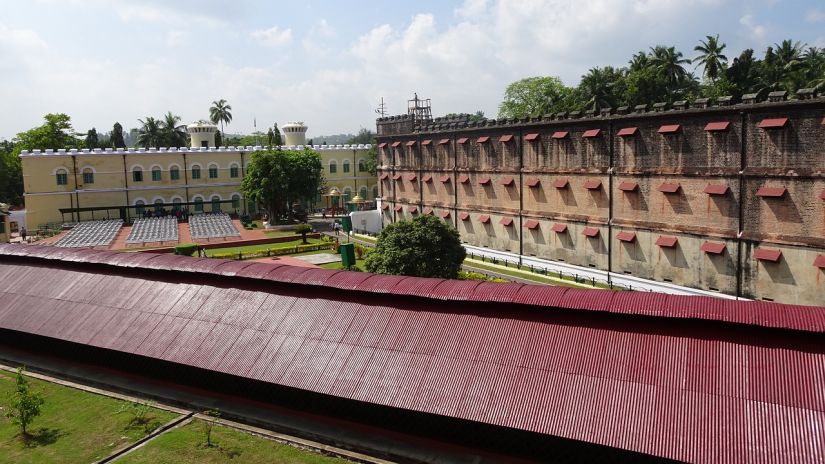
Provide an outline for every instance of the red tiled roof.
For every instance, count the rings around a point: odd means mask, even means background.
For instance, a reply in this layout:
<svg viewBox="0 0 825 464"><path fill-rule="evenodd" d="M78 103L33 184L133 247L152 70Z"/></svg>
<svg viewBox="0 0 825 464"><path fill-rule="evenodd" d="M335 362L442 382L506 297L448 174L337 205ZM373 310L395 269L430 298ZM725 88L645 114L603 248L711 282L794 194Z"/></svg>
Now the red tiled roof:
<svg viewBox="0 0 825 464"><path fill-rule="evenodd" d="M499 141L505 143L509 142L513 140L513 135L508 134L506 135L502 135L499 139Z"/></svg>
<svg viewBox="0 0 825 464"><path fill-rule="evenodd" d="M538 133L529 133L525 136L525 140L530 141L534 141L540 138L540 134Z"/></svg>
<svg viewBox="0 0 825 464"><path fill-rule="evenodd" d="M639 128L635 127L627 127L620 129L617 133L617 135L621 137L632 136L636 134Z"/></svg>
<svg viewBox="0 0 825 464"><path fill-rule="evenodd" d="M401 143L400 141L395 141L397 142L393 142L391 146L394 148L398 147L402 144Z"/></svg>
<svg viewBox="0 0 825 464"><path fill-rule="evenodd" d="M710 122L705 126L704 130L709 132L720 131L727 131L729 127L730 123L729 121L720 121L716 122Z"/></svg>
<svg viewBox="0 0 825 464"><path fill-rule="evenodd" d="M531 230L535 229L539 227L539 221L533 219L529 219L524 223L524 227Z"/></svg>
<svg viewBox="0 0 825 464"><path fill-rule="evenodd" d="M595 190L600 188L601 186L601 180L595 179L588 179L584 184L584 188L590 190Z"/></svg>
<svg viewBox="0 0 825 464"><path fill-rule="evenodd" d="M569 133L568 131L557 131L552 134L551 138L554 139L563 139L568 137Z"/></svg>
<svg viewBox="0 0 825 464"><path fill-rule="evenodd" d="M711 195L726 195L729 189L728 185L713 184L709 184L704 188L704 193Z"/></svg>
<svg viewBox="0 0 825 464"><path fill-rule="evenodd" d="M441 175L439 179L441 183L446 183L450 181L451 179L449 175Z"/></svg>
<svg viewBox="0 0 825 464"><path fill-rule="evenodd" d="M490 183L491 182L491 178L488 176L483 176L479 178L478 183L481 185L486 185Z"/></svg>
<svg viewBox="0 0 825 464"><path fill-rule="evenodd" d="M616 238L620 241L627 242L631 242L635 241L636 237L636 233L631 231L621 231L617 233Z"/></svg>
<svg viewBox="0 0 825 464"><path fill-rule="evenodd" d="M778 262L782 255L782 251L778 249L775 249L759 247L754 250L753 255L755 259L762 261Z"/></svg>
<svg viewBox="0 0 825 464"><path fill-rule="evenodd" d="M533 178L528 178L527 182L526 180L526 185L531 188L538 186L540 183L540 179L536 177L531 177Z"/></svg>
<svg viewBox="0 0 825 464"><path fill-rule="evenodd" d="M711 254L721 254L725 251L726 247L725 243L719 242L705 241L701 247L701 251Z"/></svg>
<svg viewBox="0 0 825 464"><path fill-rule="evenodd" d="M406 146L409 147L413 146L417 143L416 142L415 140L411 140L406 142Z"/></svg>
<svg viewBox="0 0 825 464"><path fill-rule="evenodd" d="M758 125L758 127L764 129L769 129L782 128L788 123L788 118L773 118L771 119L763 119Z"/></svg>
<svg viewBox="0 0 825 464"><path fill-rule="evenodd" d="M499 222L502 225L507 226L511 226L513 223L513 219L510 217L502 217Z"/></svg>
<svg viewBox="0 0 825 464"><path fill-rule="evenodd" d="M479 222L484 223L488 223L490 220L490 216L485 214L479 216Z"/></svg>
<svg viewBox="0 0 825 464"><path fill-rule="evenodd" d="M583 230L583 235L587 236L588 237L595 237L599 235L600 231L598 228L592 227L585 227Z"/></svg>
<svg viewBox="0 0 825 464"><path fill-rule="evenodd" d="M568 179L564 178L560 178L553 181L553 187L557 189L562 189L566 188L570 184L569 183Z"/></svg>
<svg viewBox="0 0 825 464"><path fill-rule="evenodd" d="M425 146L431 145L432 144L432 140L430 139L426 139L422 141L422 145Z"/></svg>
<svg viewBox="0 0 825 464"><path fill-rule="evenodd" d="M680 184L678 183L666 182L664 183L663 183L659 186L658 190L663 193L677 193L680 188Z"/></svg>
<svg viewBox="0 0 825 464"><path fill-rule="evenodd" d="M440 145L444 145L448 144L450 140L447 138L443 138L445 139L441 139L438 143Z"/></svg>
<svg viewBox="0 0 825 464"><path fill-rule="evenodd" d="M757 190L756 195L760 197L782 197L786 192L786 187L762 187Z"/></svg>
<svg viewBox="0 0 825 464"><path fill-rule="evenodd" d="M561 233L565 233L569 227L565 224L559 223L555 223L551 228L552 231L560 234Z"/></svg>
<svg viewBox="0 0 825 464"><path fill-rule="evenodd" d="M510 186L514 185L514 181L513 177L505 176L506 177L502 177L500 181L500 185L505 186Z"/></svg>
<svg viewBox="0 0 825 464"><path fill-rule="evenodd" d="M599 129L591 129L583 132L582 137L585 138L589 138L596 137L600 134L601 130Z"/></svg>
<svg viewBox="0 0 825 464"><path fill-rule="evenodd" d="M626 182L621 182L618 187L619 190L627 192L630 191L635 191L638 187L638 183L636 182L624 181Z"/></svg>
<svg viewBox="0 0 825 464"><path fill-rule="evenodd" d="M677 237L671 236L666 236L662 235L657 238L655 244L658 246L671 248L676 246L678 242Z"/></svg>
<svg viewBox="0 0 825 464"><path fill-rule="evenodd" d="M682 127L678 124L672 124L670 125L663 125L658 129L658 133L663 134L671 134L678 133Z"/></svg>
<svg viewBox="0 0 825 464"><path fill-rule="evenodd" d="M477 138L476 143L485 143L489 141L491 137L487 136L481 136Z"/></svg>

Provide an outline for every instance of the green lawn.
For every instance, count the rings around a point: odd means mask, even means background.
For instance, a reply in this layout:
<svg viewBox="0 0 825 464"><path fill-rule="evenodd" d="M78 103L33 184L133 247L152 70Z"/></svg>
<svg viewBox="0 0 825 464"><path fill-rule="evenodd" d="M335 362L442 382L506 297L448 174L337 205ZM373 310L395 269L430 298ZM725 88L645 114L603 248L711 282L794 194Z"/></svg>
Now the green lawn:
<svg viewBox="0 0 825 464"><path fill-rule="evenodd" d="M40 416L34 419L29 428L32 438L25 440L19 436L19 429L8 421L0 409L0 463L88 463L109 456L111 452L144 436L153 429L172 420L177 414L158 409L152 409L147 416L148 427L137 425L130 426L131 416L128 412L120 412L128 403L120 400L30 378L30 384L34 391L42 392L45 400ZM6 399L15 386L15 374L0 370L0 406L6 407Z"/></svg>
<svg viewBox="0 0 825 464"><path fill-rule="evenodd" d="M260 251L264 251L268 249L293 247L303 243L301 239L284 242L255 245L221 248L207 249L206 254L210 257L216 254L236 253L241 252L248 253ZM318 239L307 238L308 244L318 244L322 242Z"/></svg>
<svg viewBox="0 0 825 464"><path fill-rule="evenodd" d="M464 264L473 268L480 269L542 283L548 283L553 285L574 287L575 288L595 288L588 283L577 283L573 280L573 276L566 276L562 279L558 278L557 274L544 275L532 272L523 268L520 270L512 265L509 268L502 265L496 265L478 260L468 258L464 260ZM596 288L609 288L605 283L596 281Z"/></svg>
<svg viewBox="0 0 825 464"><path fill-rule="evenodd" d="M342 269L342 265L341 260L337 262L324 264L318 266L325 269ZM364 266L365 261L360 259L356 259L356 266L363 271L365 271L365 264Z"/></svg>
<svg viewBox="0 0 825 464"><path fill-rule="evenodd" d="M264 233L267 237L275 238L280 237L292 236L299 235L294 231L285 231L269 230L265 230Z"/></svg>
<svg viewBox="0 0 825 464"><path fill-rule="evenodd" d="M205 447L205 435L203 421L195 420L187 425L171 430L149 442L140 448L126 455L117 462L126 464L221 463L230 461L247 464L266 463L302 463L318 464L349 463L350 461L326 456L279 443L271 440L223 426L215 426L212 432L213 448Z"/></svg>

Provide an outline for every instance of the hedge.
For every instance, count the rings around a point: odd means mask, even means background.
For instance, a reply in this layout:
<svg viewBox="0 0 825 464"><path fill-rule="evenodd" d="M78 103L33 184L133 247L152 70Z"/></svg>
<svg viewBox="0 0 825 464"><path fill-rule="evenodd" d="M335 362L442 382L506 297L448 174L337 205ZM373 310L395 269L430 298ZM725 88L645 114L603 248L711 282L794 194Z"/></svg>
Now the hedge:
<svg viewBox="0 0 825 464"><path fill-rule="evenodd" d="M251 252L239 252L221 253L211 254L212 258L240 260L295 254L313 251L328 250L332 248L332 243L299 245L288 247L273 248Z"/></svg>
<svg viewBox="0 0 825 464"><path fill-rule="evenodd" d="M183 255L190 256L194 255L198 248L198 244L188 243L186 244L180 244L175 246L175 250L174 255Z"/></svg>

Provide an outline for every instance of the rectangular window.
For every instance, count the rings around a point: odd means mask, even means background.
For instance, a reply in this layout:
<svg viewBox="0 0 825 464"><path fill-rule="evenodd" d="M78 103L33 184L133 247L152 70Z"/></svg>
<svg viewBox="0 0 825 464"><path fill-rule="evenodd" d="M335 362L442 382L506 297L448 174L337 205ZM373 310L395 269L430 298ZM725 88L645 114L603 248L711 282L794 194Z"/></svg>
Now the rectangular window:
<svg viewBox="0 0 825 464"><path fill-rule="evenodd" d="M133 171L133 181L136 182L142 182L143 180L142 171L138 170L134 170L136 171Z"/></svg>
<svg viewBox="0 0 825 464"><path fill-rule="evenodd" d="M161 171L159 170L153 170L152 173L152 180L155 181L161 181Z"/></svg>
<svg viewBox="0 0 825 464"><path fill-rule="evenodd" d="M337 171L337 165L335 164L330 164L329 167L329 172L332 173L336 173Z"/></svg>
<svg viewBox="0 0 825 464"><path fill-rule="evenodd" d="M343 168L343 172L345 173L349 173L350 171L350 167L349 163L344 163Z"/></svg>
<svg viewBox="0 0 825 464"><path fill-rule="evenodd" d="M230 169L230 177L235 178L239 177L239 168L236 166L232 166Z"/></svg>
<svg viewBox="0 0 825 464"><path fill-rule="evenodd" d="M170 176L171 180L179 180L180 176L179 171L178 169L172 169L170 172Z"/></svg>
<svg viewBox="0 0 825 464"><path fill-rule="evenodd" d="M84 184L93 184L94 182L94 174L91 172L87 172L83 173L83 180Z"/></svg>
<svg viewBox="0 0 825 464"><path fill-rule="evenodd" d="M195 211L198 212L203 212L203 201L201 200L196 200L195 203Z"/></svg>
<svg viewBox="0 0 825 464"><path fill-rule="evenodd" d="M214 179L218 177L218 171L217 167L210 167L209 170L209 177L210 179Z"/></svg>
<svg viewBox="0 0 825 464"><path fill-rule="evenodd" d="M363 161L359 161L358 166L359 173L360 172L365 172L367 171L366 167L366 163Z"/></svg>
<svg viewBox="0 0 825 464"><path fill-rule="evenodd" d="M240 206L240 198L236 196L233 196L232 199L232 208L234 209L238 209Z"/></svg>
<svg viewBox="0 0 825 464"><path fill-rule="evenodd" d="M200 168L194 167L196 168L192 168L192 179L200 179Z"/></svg>
<svg viewBox="0 0 825 464"><path fill-rule="evenodd" d="M5 232L5 221L1 219L0 220L0 234L6 233Z"/></svg>

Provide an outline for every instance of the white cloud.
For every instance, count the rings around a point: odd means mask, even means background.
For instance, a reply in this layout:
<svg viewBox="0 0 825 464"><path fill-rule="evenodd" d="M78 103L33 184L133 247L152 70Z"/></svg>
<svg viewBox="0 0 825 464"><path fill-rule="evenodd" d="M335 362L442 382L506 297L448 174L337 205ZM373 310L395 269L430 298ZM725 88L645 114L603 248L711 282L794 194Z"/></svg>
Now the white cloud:
<svg viewBox="0 0 825 464"><path fill-rule="evenodd" d="M188 31L182 30L173 30L166 33L166 43L170 46L178 46L186 43L187 39L192 34Z"/></svg>
<svg viewBox="0 0 825 464"><path fill-rule="evenodd" d="M278 26L274 26L268 29L259 29L250 33L250 37L251 37L258 42L263 45L271 47L277 47L285 45L291 42L292 38L292 30L288 28L281 30Z"/></svg>
<svg viewBox="0 0 825 464"><path fill-rule="evenodd" d="M816 9L809 9L805 14L805 21L810 22L821 22L825 21L825 14L822 10Z"/></svg>
<svg viewBox="0 0 825 464"><path fill-rule="evenodd" d="M762 44L766 43L766 38L767 30L765 26L756 23L752 15L748 14L740 18L739 22L745 29L750 38Z"/></svg>

